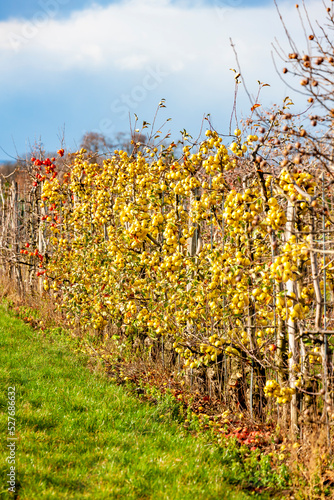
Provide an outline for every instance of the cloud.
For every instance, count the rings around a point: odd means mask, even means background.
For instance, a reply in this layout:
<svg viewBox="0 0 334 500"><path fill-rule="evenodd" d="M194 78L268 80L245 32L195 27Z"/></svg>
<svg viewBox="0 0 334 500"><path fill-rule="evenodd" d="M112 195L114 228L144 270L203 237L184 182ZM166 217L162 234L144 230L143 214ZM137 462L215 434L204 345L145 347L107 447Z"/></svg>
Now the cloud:
<svg viewBox="0 0 334 500"><path fill-rule="evenodd" d="M223 124L231 110L234 90L234 78L230 69L237 65L228 37L233 39L244 75L252 92L257 94L257 79L270 84L263 92L263 103L279 102L289 91L276 75L271 58L272 44L275 37L287 48L284 31L274 6L248 8L245 0L215 0L209 5L203 1L190 2L165 0L126 0L103 7L96 5L88 9L74 12L68 17L59 19L58 14L67 0L45 0L43 7L29 20L12 19L0 23L0 65L7 70L0 75L0 90L15 99L15 92L37 101L39 93L60 93L67 108L75 113L79 94L85 103L93 121L92 128L102 128L101 123L117 122L117 126L127 127L129 112L152 113L161 97L166 97L170 110L176 114L177 127L184 120L184 126L196 119L200 119L204 112L215 114ZM293 37L302 49L306 43L293 2L280 2L282 14ZM311 20L318 18L322 22L319 0L309 0L307 4ZM249 110L250 104L242 97L239 103L239 109ZM150 119L146 114L142 119Z"/></svg>
<svg viewBox="0 0 334 500"><path fill-rule="evenodd" d="M188 3L173 3L168 0L127 0L104 7L96 5L92 8L75 12L67 19L55 20L53 12L37 11L35 20L28 21L12 20L0 23L0 51L1 57L11 56L12 65L27 57L33 68L43 66L58 72L79 68L89 70L93 68L104 71L107 66L130 71L144 69L146 65L160 63L173 72L195 62L199 67L214 65L217 69L223 62L229 63L234 61L227 37L232 36L237 43L240 56L248 67L262 66L261 59L267 58L274 35L282 35L282 30L274 7L244 8L244 2L239 0L216 0L213 5L207 6L202 2L197 3L197 7L189 8ZM293 28L295 33L297 17L294 6L290 2L282 4L282 12L286 20L294 18ZM309 8L311 15L319 12L319 1L310 2Z"/></svg>

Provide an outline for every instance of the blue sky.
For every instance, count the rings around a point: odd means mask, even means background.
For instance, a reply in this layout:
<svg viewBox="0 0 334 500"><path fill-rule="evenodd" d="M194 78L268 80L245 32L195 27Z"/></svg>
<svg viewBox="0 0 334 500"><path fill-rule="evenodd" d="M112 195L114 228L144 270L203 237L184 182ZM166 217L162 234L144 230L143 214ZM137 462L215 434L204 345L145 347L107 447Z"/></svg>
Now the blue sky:
<svg viewBox="0 0 334 500"><path fill-rule="evenodd" d="M271 58L271 45L276 35L285 46L285 39L272 0L128 0L116 1L98 0L93 3L89 0L13 0L0 4L0 60L2 71L0 75L0 147L11 156L28 154L31 144L41 138L47 150L56 150L60 145L60 137L64 134L66 147L72 150L77 148L84 133L93 130L111 137L118 132L129 132L129 118L137 114L140 120L152 121L159 101L165 97L167 107L158 114L157 126L172 117L165 128L177 140L179 130L185 128L194 136L199 132L204 114L210 113L216 127L223 133L227 133L233 100L234 80L231 70L236 65L229 41L230 36L236 45L243 72L252 93L257 93L257 80L268 83L259 100L265 105L280 101L291 92L276 74ZM303 39L293 1L279 1L282 12L302 48ZM241 87L238 102L239 117L247 115L251 106ZM308 5L311 16L318 17L321 0L308 0ZM0 159L7 159L5 152L0 152ZM296 96L297 106L302 103Z"/></svg>
<svg viewBox="0 0 334 500"><path fill-rule="evenodd" d="M31 19L39 8L40 9L42 5L52 5L55 3L51 0L49 1L35 0L10 0L0 5L0 20L5 20L11 17L19 17L27 19ZM58 13L58 17L69 15L71 12L89 7L95 4L102 6L107 6L114 3L117 3L117 0L112 1L110 0L69 0L61 2L62 9ZM257 7L267 5L272 5L272 0L237 0L233 4L233 0L229 1L228 0L224 3L231 6L250 7ZM214 6L218 5L220 0L205 0L202 2L209 6ZM196 5L196 2L188 2L191 4Z"/></svg>

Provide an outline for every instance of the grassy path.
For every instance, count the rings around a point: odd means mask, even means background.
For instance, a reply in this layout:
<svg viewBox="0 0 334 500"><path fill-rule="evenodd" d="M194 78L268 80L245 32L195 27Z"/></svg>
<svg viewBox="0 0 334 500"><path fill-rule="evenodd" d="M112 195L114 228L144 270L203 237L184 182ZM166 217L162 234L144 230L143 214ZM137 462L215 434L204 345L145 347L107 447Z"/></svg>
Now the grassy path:
<svg viewBox="0 0 334 500"><path fill-rule="evenodd" d="M113 385L100 375L90 373L86 366L86 360L73 354L59 341L52 343L0 308L0 371L1 389L0 404L1 454L0 467L1 473L0 498L18 498L22 500L43 499L153 499L190 500L197 499L236 499L257 498L232 488L225 483L223 478L229 474L222 464L219 450L210 447L201 439L191 437L173 421L162 421L157 408L142 403L125 392L123 388ZM10 466L7 461L8 412L7 405L9 386L15 386L16 400L16 494L8 494L6 483Z"/></svg>

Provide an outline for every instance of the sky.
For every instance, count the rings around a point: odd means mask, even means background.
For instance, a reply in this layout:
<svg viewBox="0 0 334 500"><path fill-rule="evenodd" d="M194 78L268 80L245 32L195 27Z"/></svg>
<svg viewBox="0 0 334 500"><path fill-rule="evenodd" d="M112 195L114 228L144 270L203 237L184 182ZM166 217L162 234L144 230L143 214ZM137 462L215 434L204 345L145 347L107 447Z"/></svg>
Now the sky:
<svg viewBox="0 0 334 500"><path fill-rule="evenodd" d="M95 0L12 0L0 3L0 108L1 112L0 133L0 161L29 154L34 142L41 140L47 152L59 149L63 138L65 147L72 151L79 148L82 136L89 131L99 132L111 138L120 132L128 133L136 113L139 126L144 120L152 124L160 99L165 99L166 108L160 109L155 122L157 130L170 117L162 130L176 140L180 137L179 131L185 129L194 137L198 136L205 115L210 114L212 122L219 132L228 134L235 86L233 68L237 67L229 39L235 44L244 78L250 91L263 107L281 103L288 94L300 110L305 109L305 100L291 90L276 72L272 59L273 44L276 37L285 49L288 45L273 0ZM307 49L294 1L278 0L280 10L301 51ZM248 116L252 104L248 99L243 88L239 84L237 105L238 119ZM305 0L311 19L322 20L323 10L321 0ZM257 99L258 81L268 84ZM284 64L276 57L278 68Z"/></svg>

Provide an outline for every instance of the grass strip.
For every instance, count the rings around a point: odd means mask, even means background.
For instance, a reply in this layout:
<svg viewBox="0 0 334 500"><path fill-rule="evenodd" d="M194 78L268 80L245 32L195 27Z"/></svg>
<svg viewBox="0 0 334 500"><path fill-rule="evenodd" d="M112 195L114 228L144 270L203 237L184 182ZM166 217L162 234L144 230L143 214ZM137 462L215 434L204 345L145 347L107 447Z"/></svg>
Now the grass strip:
<svg viewBox="0 0 334 500"><path fill-rule="evenodd" d="M236 471L222 464L222 451L200 436L195 439L172 420L162 421L160 408L140 402L121 387L111 383L100 373L91 373L87 367L88 358L73 354L62 341L51 342L39 332L32 329L0 308L0 370L1 388L0 401L1 456L0 461L1 479L0 492L1 498L18 498L22 500L57 498L55 499L172 499L223 499L240 500L250 498L260 498L260 495L240 491L226 482L230 479L236 482ZM8 433L8 387L14 387L16 395L16 463L15 494L7 493L7 483L9 470L7 441Z"/></svg>

